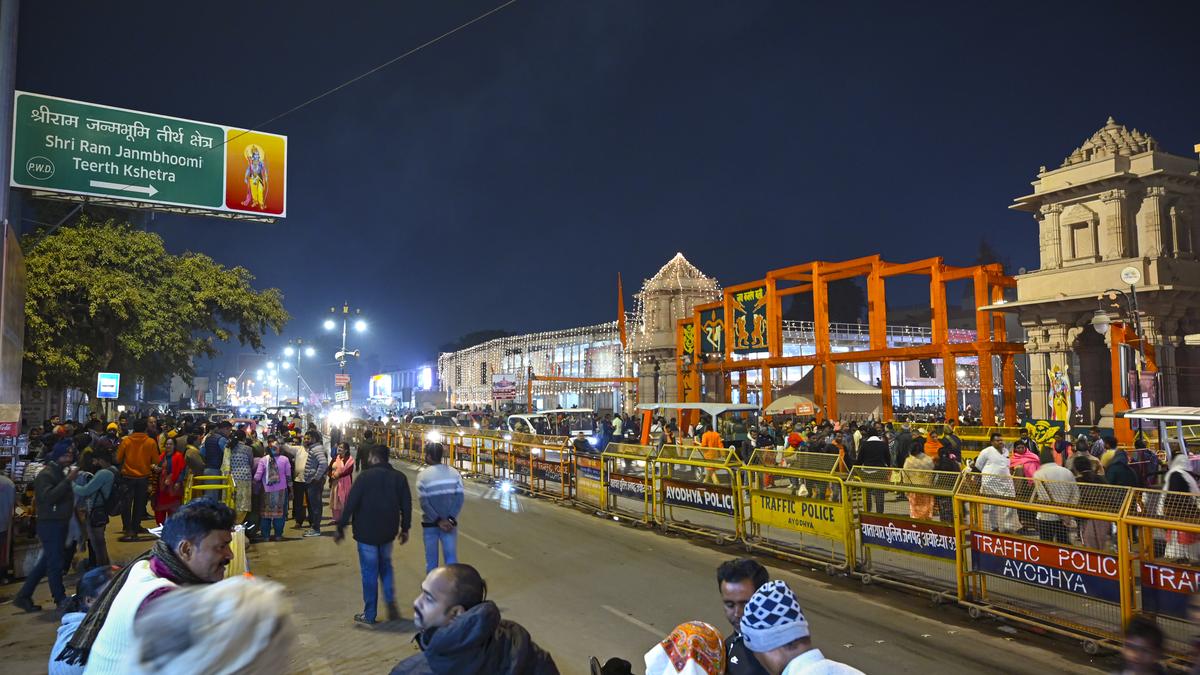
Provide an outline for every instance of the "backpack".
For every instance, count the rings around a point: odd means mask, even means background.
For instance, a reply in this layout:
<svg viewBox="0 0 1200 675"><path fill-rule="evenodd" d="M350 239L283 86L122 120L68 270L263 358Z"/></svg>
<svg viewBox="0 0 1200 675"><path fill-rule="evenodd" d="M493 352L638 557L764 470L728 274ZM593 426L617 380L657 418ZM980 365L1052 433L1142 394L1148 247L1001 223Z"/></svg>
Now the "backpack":
<svg viewBox="0 0 1200 675"><path fill-rule="evenodd" d="M103 502L103 510L109 516L118 516L122 511L122 505L125 503L130 491L128 482L115 467L111 467L105 470L113 472L113 482L108 495Z"/></svg>

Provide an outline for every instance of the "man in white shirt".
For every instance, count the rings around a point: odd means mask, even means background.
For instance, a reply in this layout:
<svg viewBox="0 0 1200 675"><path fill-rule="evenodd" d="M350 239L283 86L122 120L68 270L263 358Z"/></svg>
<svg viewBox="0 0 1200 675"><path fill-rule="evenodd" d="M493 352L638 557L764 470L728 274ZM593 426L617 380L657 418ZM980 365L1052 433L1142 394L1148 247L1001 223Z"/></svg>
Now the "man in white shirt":
<svg viewBox="0 0 1200 675"><path fill-rule="evenodd" d="M740 624L745 646L771 675L863 675L861 671L850 666L828 659L812 645L808 623L802 612L795 595L784 581L774 580L762 585L746 604Z"/></svg>
<svg viewBox="0 0 1200 675"><path fill-rule="evenodd" d="M1079 499L1079 489L1074 475L1068 468L1056 464L1053 453L1048 446L1042 452L1040 459L1040 466L1033 476L1035 483L1035 498L1038 502L1066 506L1078 505ZM1036 516L1036 524L1040 539L1048 542L1052 541L1061 544L1069 544L1068 532L1061 515L1039 511Z"/></svg>

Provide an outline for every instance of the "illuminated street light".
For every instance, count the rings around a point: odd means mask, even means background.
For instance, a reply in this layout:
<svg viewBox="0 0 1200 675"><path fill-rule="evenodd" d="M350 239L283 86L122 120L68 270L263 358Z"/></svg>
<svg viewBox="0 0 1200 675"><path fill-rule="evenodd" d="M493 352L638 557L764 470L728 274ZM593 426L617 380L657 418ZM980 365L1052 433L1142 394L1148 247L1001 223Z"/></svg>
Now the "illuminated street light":
<svg viewBox="0 0 1200 675"><path fill-rule="evenodd" d="M256 376L258 380L262 380L264 376L264 372L261 368L256 371Z"/></svg>
<svg viewBox="0 0 1200 675"><path fill-rule="evenodd" d="M284 354L287 356L291 356L295 354L294 347L289 346L284 349ZM287 365L285 362L284 366L287 367Z"/></svg>
<svg viewBox="0 0 1200 675"><path fill-rule="evenodd" d="M314 356L315 356L315 350L313 347L309 346L310 347L305 348L305 356L310 358Z"/></svg>
<svg viewBox="0 0 1200 675"><path fill-rule="evenodd" d="M366 321L360 319L355 322L354 327L357 332L364 332L367 327Z"/></svg>
<svg viewBox="0 0 1200 675"><path fill-rule="evenodd" d="M275 362L271 361L266 363L266 365L269 370L275 370L276 366Z"/></svg>
<svg viewBox="0 0 1200 675"><path fill-rule="evenodd" d="M292 367L291 366L290 362L283 362L282 365L283 370L288 370Z"/></svg>
<svg viewBox="0 0 1200 675"><path fill-rule="evenodd" d="M331 319L326 319L323 323L325 330L333 330L336 326L335 322Z"/></svg>

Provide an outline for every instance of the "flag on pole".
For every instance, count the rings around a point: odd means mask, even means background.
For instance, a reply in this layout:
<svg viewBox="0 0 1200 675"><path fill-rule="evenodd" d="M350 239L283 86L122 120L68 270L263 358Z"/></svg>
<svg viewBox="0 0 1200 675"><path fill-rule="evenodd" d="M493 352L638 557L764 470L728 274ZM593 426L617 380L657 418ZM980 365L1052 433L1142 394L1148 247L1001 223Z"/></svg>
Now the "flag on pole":
<svg viewBox="0 0 1200 675"><path fill-rule="evenodd" d="M618 327L621 344L623 349L627 349L627 341L626 326L624 304L621 276L618 271Z"/></svg>

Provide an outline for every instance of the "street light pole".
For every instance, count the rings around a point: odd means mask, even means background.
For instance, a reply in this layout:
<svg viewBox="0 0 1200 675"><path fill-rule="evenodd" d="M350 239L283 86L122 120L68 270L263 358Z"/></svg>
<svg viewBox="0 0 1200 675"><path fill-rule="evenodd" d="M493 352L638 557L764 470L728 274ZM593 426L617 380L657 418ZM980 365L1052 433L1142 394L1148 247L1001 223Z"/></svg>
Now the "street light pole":
<svg viewBox="0 0 1200 675"><path fill-rule="evenodd" d="M347 336L351 311L348 302L344 302L341 311L341 349L334 355L339 364L340 374L345 375L346 371L347 356L359 356L358 349L350 353L347 349ZM355 330L361 332L366 329L366 323L359 317L355 323ZM336 325L333 319L326 319L325 324L326 331L334 329ZM331 307L331 315L337 315L339 310L335 307ZM355 309L353 313L356 317L361 315L361 309ZM349 399L341 402L343 407L349 407Z"/></svg>
<svg viewBox="0 0 1200 675"><path fill-rule="evenodd" d="M1141 388L1141 380L1142 366L1145 359L1145 342L1140 325L1140 318L1137 302L1135 285L1131 283L1129 293L1115 288L1106 289L1097 299L1102 299L1106 294L1116 307L1125 325L1132 326L1134 335L1138 344L1138 357L1135 364L1134 395L1130 408L1140 407L1142 403ZM1102 335L1107 335L1111 321L1108 317L1107 310L1101 308L1096 310L1091 322L1094 329ZM1139 417L1138 422L1138 433L1143 434L1142 421ZM1115 301L1119 298L1124 301L1124 312L1121 304ZM1119 345L1115 345L1113 349L1119 349ZM1126 376L1123 370L1121 377Z"/></svg>

